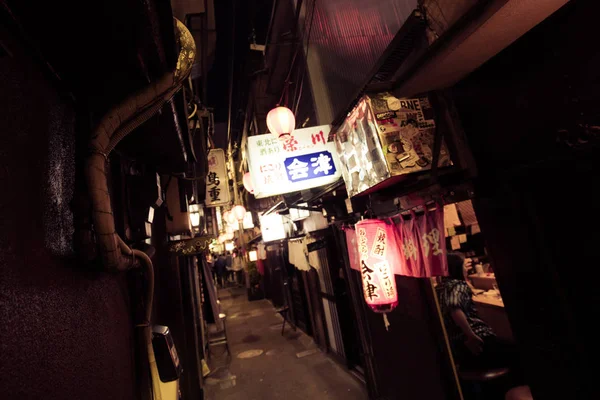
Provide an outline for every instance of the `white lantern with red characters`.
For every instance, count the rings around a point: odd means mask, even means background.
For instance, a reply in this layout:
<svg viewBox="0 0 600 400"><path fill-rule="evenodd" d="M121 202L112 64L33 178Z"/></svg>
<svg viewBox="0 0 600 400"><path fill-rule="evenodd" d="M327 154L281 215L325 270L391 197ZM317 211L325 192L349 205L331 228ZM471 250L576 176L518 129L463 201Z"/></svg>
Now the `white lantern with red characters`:
<svg viewBox="0 0 600 400"><path fill-rule="evenodd" d="M294 131L295 127L295 117L293 113L288 107L279 106L269 111L267 118L267 126L270 132L278 138L283 139L289 136Z"/></svg>
<svg viewBox="0 0 600 400"><path fill-rule="evenodd" d="M361 220L355 225L360 265L360 269L365 300L372 310L379 313L386 313L392 311L398 303L398 299L394 272L402 259L396 241L393 225L377 219Z"/></svg>

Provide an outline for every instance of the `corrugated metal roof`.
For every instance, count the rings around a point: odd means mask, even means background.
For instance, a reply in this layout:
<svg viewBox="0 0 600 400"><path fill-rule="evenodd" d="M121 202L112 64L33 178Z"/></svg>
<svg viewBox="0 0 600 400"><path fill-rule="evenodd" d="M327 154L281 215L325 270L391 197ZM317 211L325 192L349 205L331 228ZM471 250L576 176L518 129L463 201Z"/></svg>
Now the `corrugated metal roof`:
<svg viewBox="0 0 600 400"><path fill-rule="evenodd" d="M372 2L361 0L330 0L328 1L317 1L314 17L314 22L310 39L310 50L318 53L324 80L329 88L329 96L333 113L338 114L347 104L368 77L369 72L411 13L417 6L417 0L391 0Z"/></svg>

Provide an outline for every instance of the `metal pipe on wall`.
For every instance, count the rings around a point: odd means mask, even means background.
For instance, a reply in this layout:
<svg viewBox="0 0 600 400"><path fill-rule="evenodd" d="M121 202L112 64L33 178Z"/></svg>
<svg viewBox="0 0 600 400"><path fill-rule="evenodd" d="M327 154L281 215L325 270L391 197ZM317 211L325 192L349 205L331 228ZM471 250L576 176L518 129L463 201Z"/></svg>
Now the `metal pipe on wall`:
<svg viewBox="0 0 600 400"><path fill-rule="evenodd" d="M107 163L110 152L114 149L121 140L156 113L179 89L191 71L195 56L195 44L192 35L183 24L176 20L179 41L181 48L175 70L169 73L140 92L133 95L107 113L92 134L90 142L90 154L85 164L85 174L92 205L92 217L96 239L104 267L109 270L116 271L123 271L133 266L134 258L125 258L123 253L129 253L122 250L118 235L115 230L115 225L107 179Z"/></svg>

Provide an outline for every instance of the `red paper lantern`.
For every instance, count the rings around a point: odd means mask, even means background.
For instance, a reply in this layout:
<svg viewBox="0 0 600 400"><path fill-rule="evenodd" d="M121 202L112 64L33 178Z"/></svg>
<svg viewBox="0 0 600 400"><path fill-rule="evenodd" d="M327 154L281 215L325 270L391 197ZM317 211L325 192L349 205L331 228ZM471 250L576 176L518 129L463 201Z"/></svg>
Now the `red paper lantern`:
<svg viewBox="0 0 600 400"><path fill-rule="evenodd" d="M244 218L246 213L246 209L242 206L240 205L236 205L231 211L231 212L234 216L235 219L239 222L243 221Z"/></svg>
<svg viewBox="0 0 600 400"><path fill-rule="evenodd" d="M356 225L356 233L364 297L366 302L374 312L385 313L391 311L395 308L398 302L394 271L402 261L397 244L393 226L381 220L372 219L359 221Z"/></svg>
<svg viewBox="0 0 600 400"><path fill-rule="evenodd" d="M254 189L251 176L249 172L246 172L243 177L243 185L246 190L250 193L252 194L254 193Z"/></svg>
<svg viewBox="0 0 600 400"><path fill-rule="evenodd" d="M267 118L267 126L270 132L280 139L291 134L295 128L295 117L293 113L289 108L280 106L273 109L268 113Z"/></svg>

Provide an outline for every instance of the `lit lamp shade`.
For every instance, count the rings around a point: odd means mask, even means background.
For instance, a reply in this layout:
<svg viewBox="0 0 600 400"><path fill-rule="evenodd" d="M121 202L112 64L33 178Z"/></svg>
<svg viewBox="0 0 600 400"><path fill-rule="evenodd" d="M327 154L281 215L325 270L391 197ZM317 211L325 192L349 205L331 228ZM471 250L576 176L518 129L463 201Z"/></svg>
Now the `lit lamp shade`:
<svg viewBox="0 0 600 400"><path fill-rule="evenodd" d="M225 245L226 252L227 251L233 251L234 249L234 243L232 242L227 242Z"/></svg>
<svg viewBox="0 0 600 400"><path fill-rule="evenodd" d="M192 227L196 228L199 227L200 223L200 212L199 205L197 204L192 204L188 206L189 216Z"/></svg>
<svg viewBox="0 0 600 400"><path fill-rule="evenodd" d="M228 223L228 218L230 214L230 211L227 211L222 214L222 220Z"/></svg>
<svg viewBox="0 0 600 400"><path fill-rule="evenodd" d="M249 261L257 261L257 252L256 250L252 250L248 253L249 257Z"/></svg>
<svg viewBox="0 0 600 400"><path fill-rule="evenodd" d="M249 172L246 172L243 177L243 185L246 190L250 193L252 194L254 193L254 189L251 176Z"/></svg>
<svg viewBox="0 0 600 400"><path fill-rule="evenodd" d="M234 215L233 210L230 211L225 213L224 216L225 219L228 224L233 225L237 222L235 214Z"/></svg>
<svg viewBox="0 0 600 400"><path fill-rule="evenodd" d="M236 220L240 222L243 221L244 218L246 214L246 210L243 206L239 205L236 205L232 210L231 212L234 216Z"/></svg>
<svg viewBox="0 0 600 400"><path fill-rule="evenodd" d="M225 241L226 240L231 240L235 237L234 236L233 230L232 232L228 232L224 234Z"/></svg>
<svg viewBox="0 0 600 400"><path fill-rule="evenodd" d="M280 106L275 108L270 111L267 116L267 126L270 132L279 138L283 138L290 135L294 131L295 127L295 117L293 113L289 108Z"/></svg>
<svg viewBox="0 0 600 400"><path fill-rule="evenodd" d="M280 214L275 213L271 214L260 216L260 222L262 238L264 242L268 242L283 239L286 237L286 231L284 223L283 218Z"/></svg>
<svg viewBox="0 0 600 400"><path fill-rule="evenodd" d="M384 221L376 219L358 221L356 225L356 233L364 298L373 311L381 313L392 311L398 303L394 271L402 260L396 241L393 225L388 225Z"/></svg>

